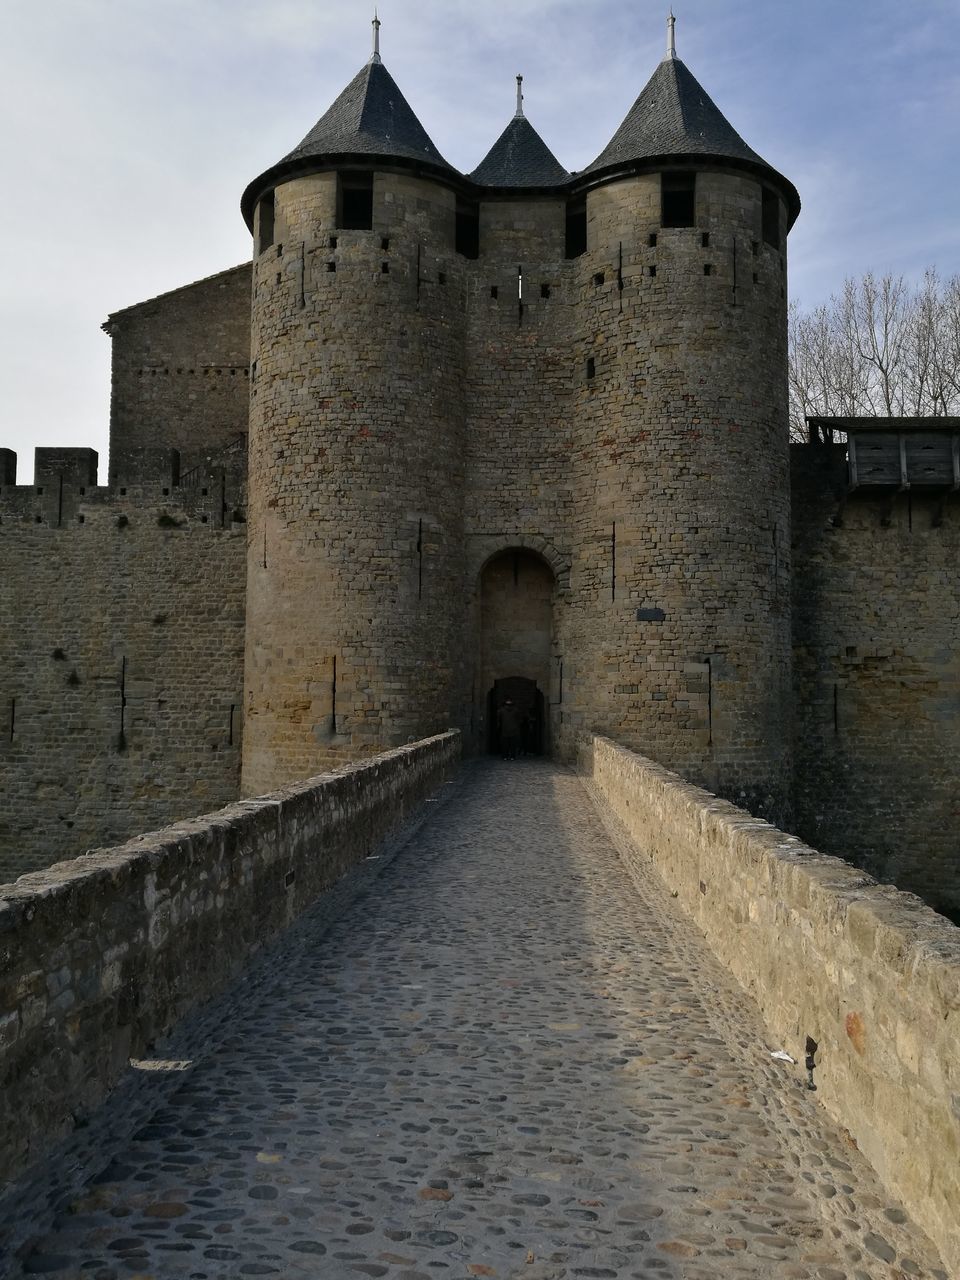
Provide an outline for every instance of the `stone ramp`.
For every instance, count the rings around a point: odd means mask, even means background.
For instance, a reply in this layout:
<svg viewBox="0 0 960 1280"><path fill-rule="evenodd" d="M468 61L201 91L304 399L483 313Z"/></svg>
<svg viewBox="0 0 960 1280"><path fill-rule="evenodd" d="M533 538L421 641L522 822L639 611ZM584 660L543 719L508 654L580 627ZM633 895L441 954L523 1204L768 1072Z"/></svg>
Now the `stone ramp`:
<svg viewBox="0 0 960 1280"><path fill-rule="evenodd" d="M947 1279L930 1245L885 1194L861 1156L803 1088L800 1070L775 1064L756 1014L655 877L630 879L616 853L620 832L600 814L576 775L541 761L478 765L375 885L327 934L305 930L212 1047L202 1048L158 1109L70 1202L24 1263L24 1275L210 1280L254 1276L412 1280L489 1276L529 1280L754 1277L824 1280Z"/></svg>

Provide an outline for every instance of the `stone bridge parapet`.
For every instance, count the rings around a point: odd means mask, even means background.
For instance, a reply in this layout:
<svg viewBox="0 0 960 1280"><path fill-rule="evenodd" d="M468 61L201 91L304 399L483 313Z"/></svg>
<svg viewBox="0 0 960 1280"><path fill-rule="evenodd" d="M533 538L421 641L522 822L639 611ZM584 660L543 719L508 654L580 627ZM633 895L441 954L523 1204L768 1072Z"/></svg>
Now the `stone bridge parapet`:
<svg viewBox="0 0 960 1280"><path fill-rule="evenodd" d="M235 803L215 813L25 876L0 891L0 1190L20 1178L89 1117L108 1092L130 1073L131 1063L148 1059L180 1019L226 987L257 951L292 923L350 870L395 838L457 767L461 746L458 732L449 732L255 799Z"/></svg>
<svg viewBox="0 0 960 1280"><path fill-rule="evenodd" d="M936 1243L953 1275L960 1270L960 930L915 897L878 882L838 858L821 855L798 840L601 736L580 739L579 769L629 835L628 858L649 859L706 936L712 949L759 1005L776 1048L790 1052L803 1079L809 1054L818 1096L831 1115L845 1127L886 1184Z"/></svg>

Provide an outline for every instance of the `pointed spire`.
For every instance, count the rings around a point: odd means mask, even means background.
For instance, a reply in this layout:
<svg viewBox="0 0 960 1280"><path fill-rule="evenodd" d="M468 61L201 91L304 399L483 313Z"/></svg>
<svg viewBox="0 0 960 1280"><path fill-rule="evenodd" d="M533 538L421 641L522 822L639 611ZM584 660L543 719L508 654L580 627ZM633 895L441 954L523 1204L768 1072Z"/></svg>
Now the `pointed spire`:
<svg viewBox="0 0 960 1280"><path fill-rule="evenodd" d="M521 74L516 76L517 82L517 103L516 118L524 118L522 83L523 85L523 76Z"/></svg>
<svg viewBox="0 0 960 1280"><path fill-rule="evenodd" d="M672 59L676 59L676 39L675 35L676 19L671 8L668 20L668 37L667 58Z"/></svg>
<svg viewBox="0 0 960 1280"><path fill-rule="evenodd" d="M378 15L378 8L375 8L375 16L373 22L373 50L371 62L376 63L381 63L380 46L380 29L382 25Z"/></svg>

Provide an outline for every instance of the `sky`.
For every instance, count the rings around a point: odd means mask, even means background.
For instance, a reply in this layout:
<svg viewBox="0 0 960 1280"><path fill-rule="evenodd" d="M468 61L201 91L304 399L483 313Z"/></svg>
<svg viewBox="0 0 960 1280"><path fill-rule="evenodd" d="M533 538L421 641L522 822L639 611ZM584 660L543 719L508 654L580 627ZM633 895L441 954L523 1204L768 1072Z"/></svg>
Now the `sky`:
<svg viewBox="0 0 960 1280"><path fill-rule="evenodd" d="M369 56L372 11L360 0L33 0L6 0L0 56L0 172L0 446L20 452L19 483L30 482L34 445L97 447L105 476L109 406L109 341L99 328L109 313L247 260L252 248L237 206L244 186L298 143ZM933 265L944 277L960 273L960 0L675 0L678 53L748 143L797 185L805 207L790 238L791 297L807 308L827 300L846 278L872 270L916 278ZM516 73L525 74L525 112L567 169L582 169L603 149L664 54L668 0L483 0L380 0L383 60L446 159L465 172L477 165L514 113Z"/></svg>

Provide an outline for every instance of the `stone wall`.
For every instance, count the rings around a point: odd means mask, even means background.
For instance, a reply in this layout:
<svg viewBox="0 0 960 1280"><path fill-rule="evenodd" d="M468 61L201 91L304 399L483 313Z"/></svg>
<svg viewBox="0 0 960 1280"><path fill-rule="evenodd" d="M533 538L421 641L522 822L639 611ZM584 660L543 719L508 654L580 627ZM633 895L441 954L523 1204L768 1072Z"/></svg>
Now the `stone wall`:
<svg viewBox="0 0 960 1280"><path fill-rule="evenodd" d="M95 847L228 802L239 795L246 527L242 520L242 484L220 471L196 488L178 489L169 474L139 488L95 489L96 455L86 451L39 450L35 485L0 489L0 883Z"/></svg>
<svg viewBox="0 0 960 1280"><path fill-rule="evenodd" d="M460 754L459 735L448 734L257 800L239 803L215 813L27 877L0 892L0 1188L18 1177L86 1118L130 1069L131 1060L144 1059L184 1015L221 990L269 940L291 923L343 874L381 846L454 771Z"/></svg>
<svg viewBox="0 0 960 1280"><path fill-rule="evenodd" d="M829 857L602 737L581 741L580 769L631 836L635 858L652 860L668 886L702 929L712 948L758 1004L771 1032L770 1048L785 1048L797 1060L800 1079L809 1036L816 1044L814 1076L820 1101L846 1127L885 1183L933 1239L951 1269L960 1265L960 932L912 896L879 885L844 862Z"/></svg>
<svg viewBox="0 0 960 1280"><path fill-rule="evenodd" d="M251 265L245 264L112 314L103 327L112 339L112 384L110 438L110 483L137 481L136 461L128 452L162 447L180 450L185 471L224 449L234 447L246 436L249 407L250 322Z"/></svg>
<svg viewBox="0 0 960 1280"><path fill-rule="evenodd" d="M921 895L927 902L960 923L960 612L960 501L954 496L847 494L846 446L800 445L793 448L796 807L795 831L816 847L849 859L875 876Z"/></svg>

